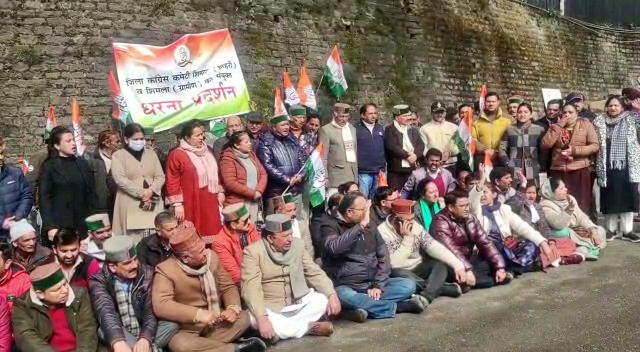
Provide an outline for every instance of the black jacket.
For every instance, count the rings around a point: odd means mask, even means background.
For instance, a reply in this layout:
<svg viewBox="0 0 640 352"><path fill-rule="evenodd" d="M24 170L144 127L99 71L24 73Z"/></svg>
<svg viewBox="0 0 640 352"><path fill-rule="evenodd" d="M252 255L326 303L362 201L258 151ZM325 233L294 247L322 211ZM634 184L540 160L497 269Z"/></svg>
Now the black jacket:
<svg viewBox="0 0 640 352"><path fill-rule="evenodd" d="M371 132L361 119L359 122L354 125L356 132L357 145L358 173L371 173L376 174L386 168L384 136L384 128L379 124L377 122Z"/></svg>
<svg viewBox="0 0 640 352"><path fill-rule="evenodd" d="M101 212L109 213L110 219L112 218L116 192L117 186L111 175L111 173L106 171L105 163L99 152L99 148L96 148L93 152L89 153L90 152L85 153L84 157L89 163L93 177L95 192L95 210Z"/></svg>
<svg viewBox="0 0 640 352"><path fill-rule="evenodd" d="M89 291L93 307L100 326L104 334L104 342L110 345L114 342L125 339L122 323L117 304L114 285L116 279L109 271L107 265L104 265L101 272L95 275L89 279ZM154 269L143 264L139 264L138 271L138 275L132 284L131 297L135 315L140 325L140 333L139 338L143 337L153 342L156 334L157 324L157 320L152 310L151 289Z"/></svg>
<svg viewBox="0 0 640 352"><path fill-rule="evenodd" d="M30 214L33 203L33 199L32 188L20 169L9 166L3 166L0 172L0 225L2 224L7 217L15 216L15 221L27 218ZM0 240L5 240L9 235L9 231L4 229L0 226L0 235Z"/></svg>
<svg viewBox="0 0 640 352"><path fill-rule="evenodd" d="M263 198L268 199L274 196L282 194L285 189L289 186L290 179L302 168L304 161L304 157L298 142L291 134L285 137L276 135L269 131L260 138L257 154L260 161L266 170L268 175L268 184ZM297 194L302 192L305 182L301 182L290 188L289 193Z"/></svg>
<svg viewBox="0 0 640 352"><path fill-rule="evenodd" d="M46 237L47 230L64 227L71 227L77 229L81 239L86 238L87 234L85 219L94 213L95 191L92 172L88 162L84 159L75 157L63 161L60 157L55 157L46 161L43 166L40 184L39 204L43 223L42 230ZM75 178L78 182L72 182Z"/></svg>
<svg viewBox="0 0 640 352"><path fill-rule="evenodd" d="M364 228L359 224L351 227L336 218L326 217L320 227L323 238L322 258L323 268L336 286L344 285L361 292L371 288L384 288L391 271L389 253L386 245L379 233L368 228Z"/></svg>
<svg viewBox="0 0 640 352"><path fill-rule="evenodd" d="M409 174L417 167L402 167L402 160L408 158L408 153L403 150L403 136L393 123L385 128L385 134L384 139L388 172ZM410 128L408 130L409 137L414 149L414 153L417 157L417 161L416 164L420 164L422 161L424 150L424 144L418 132L420 131Z"/></svg>
<svg viewBox="0 0 640 352"><path fill-rule="evenodd" d="M137 245L137 257L139 262L154 268L159 264L171 256L172 252L164 248L157 234L153 234L142 239Z"/></svg>

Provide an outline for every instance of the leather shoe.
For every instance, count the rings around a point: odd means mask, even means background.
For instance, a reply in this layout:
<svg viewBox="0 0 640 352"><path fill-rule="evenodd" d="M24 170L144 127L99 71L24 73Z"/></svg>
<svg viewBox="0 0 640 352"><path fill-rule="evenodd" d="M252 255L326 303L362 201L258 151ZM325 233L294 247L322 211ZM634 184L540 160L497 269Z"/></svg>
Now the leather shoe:
<svg viewBox="0 0 640 352"><path fill-rule="evenodd" d="M234 352L264 352L267 348L266 344L259 338L255 337L251 337L242 342L235 345Z"/></svg>
<svg viewBox="0 0 640 352"><path fill-rule="evenodd" d="M333 324L330 322L314 322L309 324L308 335L313 336L330 336L333 332Z"/></svg>

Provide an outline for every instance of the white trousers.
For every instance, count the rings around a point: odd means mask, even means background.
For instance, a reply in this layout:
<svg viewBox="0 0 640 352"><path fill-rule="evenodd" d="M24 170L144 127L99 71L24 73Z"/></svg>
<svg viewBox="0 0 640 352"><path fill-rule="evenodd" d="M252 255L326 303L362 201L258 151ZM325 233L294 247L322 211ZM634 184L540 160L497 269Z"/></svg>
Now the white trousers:
<svg viewBox="0 0 640 352"><path fill-rule="evenodd" d="M612 214L605 214L605 220L606 230L610 232L614 232L619 229L623 234L627 234L633 232L633 224L634 212L624 212L626 213Z"/></svg>
<svg viewBox="0 0 640 352"><path fill-rule="evenodd" d="M301 299L301 303L295 305L284 307L281 312L277 313L267 309L268 317L273 326L276 335L281 339L300 338L306 334L310 323L317 322L326 312L328 301L326 296L311 289L309 293ZM254 329L258 329L257 321L251 313L250 318L251 325Z"/></svg>

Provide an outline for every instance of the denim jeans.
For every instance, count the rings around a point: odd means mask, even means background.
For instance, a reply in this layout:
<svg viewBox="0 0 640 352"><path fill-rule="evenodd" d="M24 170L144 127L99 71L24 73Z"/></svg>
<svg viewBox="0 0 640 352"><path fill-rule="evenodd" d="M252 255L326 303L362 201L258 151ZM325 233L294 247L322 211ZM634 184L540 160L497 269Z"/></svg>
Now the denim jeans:
<svg viewBox="0 0 640 352"><path fill-rule="evenodd" d="M362 174L358 174L358 183L359 189L362 194L369 199L373 198L378 185L378 174L360 173Z"/></svg>
<svg viewBox="0 0 640 352"><path fill-rule="evenodd" d="M396 303L403 301L411 297L416 291L416 284L414 280L403 278L389 278L384 287L380 299L376 301L369 297L366 292L357 291L347 286L340 286L336 287L336 291L341 303L345 309L353 310L358 309L363 309L367 311L370 318L377 319L394 318L396 310Z"/></svg>

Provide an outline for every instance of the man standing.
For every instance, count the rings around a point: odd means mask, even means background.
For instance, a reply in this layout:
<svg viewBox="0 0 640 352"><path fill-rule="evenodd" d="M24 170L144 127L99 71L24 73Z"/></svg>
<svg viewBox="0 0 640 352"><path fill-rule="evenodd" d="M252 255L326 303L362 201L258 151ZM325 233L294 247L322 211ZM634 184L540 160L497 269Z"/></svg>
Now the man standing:
<svg viewBox="0 0 640 352"><path fill-rule="evenodd" d="M578 112L578 116L581 118L586 118L592 123L596 116L592 111L586 109L586 100L584 95L580 93L573 92L566 96L565 101L568 103L572 103L575 105Z"/></svg>
<svg viewBox="0 0 640 352"><path fill-rule="evenodd" d="M10 231L10 241L13 247L12 261L20 265L30 272L35 266L50 262L55 260L51 250L37 243L35 230L24 218L11 226Z"/></svg>
<svg viewBox="0 0 640 352"><path fill-rule="evenodd" d="M418 199L417 189L419 182L428 177L436 183L440 195L442 196L455 188L455 180L450 171L440 166L443 159L443 155L438 149L430 148L424 158L425 162L425 166L414 171L412 173L402 189L401 198Z"/></svg>
<svg viewBox="0 0 640 352"><path fill-rule="evenodd" d="M421 313L429 302L422 297L415 295L416 283L410 279L400 278L389 278L391 268L386 244L379 234L369 228L369 212L370 206L364 196L358 193L348 193L337 208L336 217L327 219L321 226L324 245L322 252L323 268L332 280L341 303L345 310L343 317L347 319L362 323L369 317L375 319L391 318L400 312Z"/></svg>
<svg viewBox="0 0 640 352"><path fill-rule="evenodd" d="M98 350L97 325L93 312L90 299L86 289L81 287L73 287L68 284L63 273L57 263L49 263L35 268L29 276L32 284L30 291L14 302L12 317L12 326L17 348L21 351L61 351L94 352Z"/></svg>
<svg viewBox="0 0 640 352"><path fill-rule="evenodd" d="M634 87L626 87L628 88L623 88L621 93L624 98L626 98L627 102L631 109L631 111L636 113L636 114L640 113L640 90Z"/></svg>
<svg viewBox="0 0 640 352"><path fill-rule="evenodd" d="M511 121L509 117L504 115L500 106L500 100L498 94L494 92L490 92L486 94L485 103L485 108L478 119L473 122L472 135L476 148L476 152L483 152L488 155L495 164L498 154L498 149L504 133L506 132L507 127L511 125ZM475 154L479 157L479 153Z"/></svg>
<svg viewBox="0 0 640 352"><path fill-rule="evenodd" d="M60 266L63 274L70 285L81 287L88 288L88 279L100 271L100 265L96 259L80 252L80 242L78 234L72 228L61 228L54 237L52 243L56 261Z"/></svg>
<svg viewBox="0 0 640 352"><path fill-rule="evenodd" d="M395 190L390 187L386 186L381 186L376 189L373 199L373 204L371 205L370 218L370 227L373 229L377 228L382 222L384 222L390 213L392 204L399 198L399 193Z"/></svg>
<svg viewBox="0 0 640 352"><path fill-rule="evenodd" d="M377 122L378 118L378 111L377 106L373 103L364 104L360 109L360 120L355 126L357 143L358 147L357 151L358 167L358 182L360 190L367 198L372 198L378 185L378 176L380 172L384 172L386 168L386 164L384 140L384 128Z"/></svg>
<svg viewBox="0 0 640 352"><path fill-rule="evenodd" d="M391 277L404 277L416 281L420 294L430 302L441 295L456 298L462 295L461 287L456 283L446 283L448 272L448 266L455 273L456 281L466 283L466 271L462 262L448 249L433 239L421 225L415 221L414 209L415 201L400 199L392 204L392 213L376 230L384 240L390 253ZM427 260L423 259L423 255L429 256Z"/></svg>
<svg viewBox="0 0 640 352"><path fill-rule="evenodd" d="M263 133L265 127L264 122L264 118L261 113L256 111L248 112L246 116L247 120L247 130L248 130L252 145L252 148L254 152L257 150L258 142Z"/></svg>
<svg viewBox="0 0 640 352"><path fill-rule="evenodd" d="M315 255L308 222L303 222L297 219L297 205L291 194L283 194L285 195L273 197L270 201L276 213L288 216L292 221L292 233L294 238L298 238L302 240L306 251L313 257Z"/></svg>
<svg viewBox="0 0 640 352"><path fill-rule="evenodd" d="M31 285L28 274L26 273L24 268L11 260L11 247L9 244L0 242L0 296L8 302L11 310L13 302L30 289Z"/></svg>
<svg viewBox="0 0 640 352"><path fill-rule="evenodd" d="M301 151L299 143L290 135L290 125L288 116L284 115L280 116L274 116L270 121L272 129L264 134L260 140L257 154L268 175L268 183L263 199L267 200L275 196L280 195L286 190L294 195L294 199L298 205L298 216L306 220L308 216L303 213L302 200L302 193L304 185L303 180L303 174L299 172L303 165L303 154ZM265 204L267 214L272 214L274 210L267 201Z"/></svg>
<svg viewBox="0 0 640 352"><path fill-rule="evenodd" d="M154 222L156 229L156 233L143 238L137 245L138 261L143 264L147 265L151 267L155 267L160 263L170 257L172 251L169 243L170 239L178 226L178 222L172 213L165 211L156 215Z"/></svg>
<svg viewBox="0 0 640 352"><path fill-rule="evenodd" d="M118 236L108 239L104 244L107 263L98 274L90 278L89 285L91 301L98 319L100 329L99 333L102 343L114 351L152 351L151 346L163 350L178 329L177 323L158 322L153 312L151 297L151 285L154 273L154 269L138 262L133 240L127 236Z"/></svg>
<svg viewBox="0 0 640 352"><path fill-rule="evenodd" d="M103 248L103 242L112 236L111 224L107 213L93 215L86 218L85 221L87 228L88 235L87 239L83 240L81 246L81 251L97 259L101 267L105 259L105 254Z"/></svg>
<svg viewBox="0 0 640 352"><path fill-rule="evenodd" d="M434 148L438 150L442 153L442 165L446 168L450 168L454 166L457 160L458 149L453 141L453 135L457 132L458 126L445 120L446 114L445 105L437 101L432 104L431 108L433 119L420 128L420 134L426 150L426 148Z"/></svg>
<svg viewBox="0 0 640 352"><path fill-rule="evenodd" d="M229 274L234 284L239 285L241 279L242 251L249 245L260 240L260 236L254 224L251 223L250 214L245 204L241 202L229 205L223 208L222 213L224 220L224 225L220 232L216 235L212 247L213 251L216 253L222 266Z"/></svg>
<svg viewBox="0 0 640 352"><path fill-rule="evenodd" d="M301 105L297 104L293 105L289 108L290 122L290 132L296 140L301 140L303 133L303 128L307 121L307 111L305 107Z"/></svg>
<svg viewBox="0 0 640 352"><path fill-rule="evenodd" d="M216 159L219 160L223 149L229 142L229 138L233 133L246 130L239 116L231 116L225 119L226 129L226 135L220 137L213 143L212 150Z"/></svg>
<svg viewBox="0 0 640 352"><path fill-rule="evenodd" d="M553 99L548 102L545 111L545 116L542 118L534 122L536 124L544 128L545 132L552 125L558 122L558 120L562 113L561 111L562 105L562 99Z"/></svg>
<svg viewBox="0 0 640 352"><path fill-rule="evenodd" d="M246 311L242 311L238 287L233 282L213 251L206 249L193 224L185 220L178 228L170 240L170 244L174 251L172 256L157 266L153 282L152 295L153 310L157 318L178 323L181 328L168 344L170 351L179 352L204 351L229 352L264 351L267 347L260 339L252 338L236 345L230 344L239 338L250 326L249 316Z"/></svg>
<svg viewBox="0 0 640 352"><path fill-rule="evenodd" d="M251 325L259 331L262 338L272 341L280 339L299 338L305 335L328 336L333 333L333 325L329 322L318 322L323 315L337 316L340 311L340 303L331 281L304 249L304 245L301 240L292 237L292 222L289 217L279 214L267 215L263 239L245 248L242 270L242 296L251 314Z"/></svg>
<svg viewBox="0 0 640 352"><path fill-rule="evenodd" d="M318 133L321 126L321 120L319 114L310 108L305 126L303 128L303 134L301 142L301 146L305 159L307 159L315 149L318 144Z"/></svg>
<svg viewBox="0 0 640 352"><path fill-rule="evenodd" d="M517 111L519 106L524 102L524 100L521 95L516 94L508 98L508 103L507 108L510 119L512 124L516 122Z"/></svg>
<svg viewBox="0 0 640 352"><path fill-rule="evenodd" d="M471 114L472 118L473 116L473 106L470 104L464 103L458 106L458 123L455 124L458 125L461 120L468 114Z"/></svg>
<svg viewBox="0 0 640 352"><path fill-rule="evenodd" d="M391 187L397 190L401 190L412 172L417 166L419 162L419 157L423 155L424 151L424 145L419 132L414 129L409 129L409 120L411 117L411 112L407 105L397 105L393 107L394 123L386 127L384 136L386 157L388 172L388 182Z"/></svg>
<svg viewBox="0 0 640 352"><path fill-rule="evenodd" d="M323 144L324 148L323 162L327 172L328 182L327 186L328 188L327 195L329 196L337 192L337 187L341 184L348 181L357 182L358 169L356 129L349 123L351 107L347 104L341 103L335 103L333 111L333 118L331 122L320 129L319 134L319 142Z"/></svg>
<svg viewBox="0 0 640 352"><path fill-rule="evenodd" d="M86 152L83 156L89 163L93 174L95 191L96 209L101 211L108 212L112 215L115 199L115 187L109 185L109 175L111 168L111 157L113 153L119 149L121 145L120 136L116 131L109 129L101 132L98 136L97 146L93 152Z"/></svg>
<svg viewBox="0 0 640 352"><path fill-rule="evenodd" d="M31 211L33 204L33 194L29 183L20 169L6 165L5 162L5 141L0 137L0 236L0 240L6 241L9 236L9 229L13 223L28 217Z"/></svg>
<svg viewBox="0 0 640 352"><path fill-rule="evenodd" d="M476 217L469 214L470 205L467 193L457 192L451 192L444 196L446 207L435 216L429 230L431 236L448 248L464 265L466 272L466 281L462 275L456 278L458 282L465 282L467 287L486 288L502 283L506 284L510 281L505 270L505 263L500 253L489 238ZM480 254L474 254L474 247L478 248Z"/></svg>

